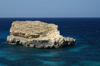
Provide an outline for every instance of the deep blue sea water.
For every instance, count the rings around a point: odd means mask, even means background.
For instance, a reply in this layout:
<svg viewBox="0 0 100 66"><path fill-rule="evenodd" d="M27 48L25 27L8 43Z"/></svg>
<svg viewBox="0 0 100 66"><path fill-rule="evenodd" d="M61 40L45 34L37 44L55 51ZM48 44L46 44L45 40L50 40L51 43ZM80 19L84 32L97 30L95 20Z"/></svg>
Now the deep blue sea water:
<svg viewBox="0 0 100 66"><path fill-rule="evenodd" d="M0 66L100 66L100 18L0 18ZM76 39L76 41L75 46L68 47L64 48L54 49L39 49L24 47L25 46L11 45L7 44L6 39L9 34L10 26L11 28L11 23L16 20L21 21L30 20L34 21L35 20L39 20L44 22L57 24L59 27L58 29L60 30L61 34L62 35L66 37L72 37Z"/></svg>

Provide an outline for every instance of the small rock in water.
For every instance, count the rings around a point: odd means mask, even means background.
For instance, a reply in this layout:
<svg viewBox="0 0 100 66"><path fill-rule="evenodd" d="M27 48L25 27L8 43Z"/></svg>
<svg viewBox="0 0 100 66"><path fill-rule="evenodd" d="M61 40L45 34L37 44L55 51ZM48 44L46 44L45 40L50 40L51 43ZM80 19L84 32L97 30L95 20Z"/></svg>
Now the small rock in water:
<svg viewBox="0 0 100 66"><path fill-rule="evenodd" d="M54 24L50 24L39 21L14 21L12 24L11 28L10 29L10 36L7 37L7 41L9 44L13 44L14 43L20 45L21 45L29 47L38 48L58 48L67 46L71 46L75 44L75 39L68 37L66 38L60 35L60 31L58 31L58 26Z"/></svg>

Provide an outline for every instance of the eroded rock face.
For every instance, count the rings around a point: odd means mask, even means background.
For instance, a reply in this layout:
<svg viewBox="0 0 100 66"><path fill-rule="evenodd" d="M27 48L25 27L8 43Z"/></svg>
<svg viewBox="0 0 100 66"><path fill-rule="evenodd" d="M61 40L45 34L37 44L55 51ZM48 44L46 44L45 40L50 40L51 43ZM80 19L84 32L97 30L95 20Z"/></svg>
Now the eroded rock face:
<svg viewBox="0 0 100 66"><path fill-rule="evenodd" d="M39 21L14 21L12 24L11 28L10 29L10 36L7 37L7 42L11 44L16 44L23 45L28 47L39 48L58 48L68 46L72 45L71 46L75 44L75 39L67 37L67 38L64 37L60 35L60 32L58 30L58 26L54 24L50 24Z"/></svg>

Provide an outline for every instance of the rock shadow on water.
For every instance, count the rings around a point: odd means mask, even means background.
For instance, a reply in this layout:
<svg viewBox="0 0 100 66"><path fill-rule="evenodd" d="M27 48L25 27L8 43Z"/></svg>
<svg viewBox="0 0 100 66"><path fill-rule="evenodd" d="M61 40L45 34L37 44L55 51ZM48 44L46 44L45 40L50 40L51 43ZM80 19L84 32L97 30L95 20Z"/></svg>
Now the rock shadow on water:
<svg viewBox="0 0 100 66"><path fill-rule="evenodd" d="M44 66L49 66L47 65L52 66L61 66L66 63L62 61L60 62L61 61L57 62L45 60L37 59L36 60L42 63L43 65Z"/></svg>

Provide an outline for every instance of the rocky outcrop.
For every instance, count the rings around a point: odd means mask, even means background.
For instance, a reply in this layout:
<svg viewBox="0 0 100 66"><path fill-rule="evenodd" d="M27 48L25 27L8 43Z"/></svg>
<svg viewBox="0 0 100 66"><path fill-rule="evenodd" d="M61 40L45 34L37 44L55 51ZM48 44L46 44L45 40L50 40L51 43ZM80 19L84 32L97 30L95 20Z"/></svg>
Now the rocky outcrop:
<svg viewBox="0 0 100 66"><path fill-rule="evenodd" d="M24 45L24 46L36 48L58 48L62 47L71 46L75 44L75 39L68 37L66 38L60 35L60 32L58 30L58 26L54 24L50 24L39 21L14 21L12 24L11 28L10 29L10 36L7 37L7 42L10 44Z"/></svg>

